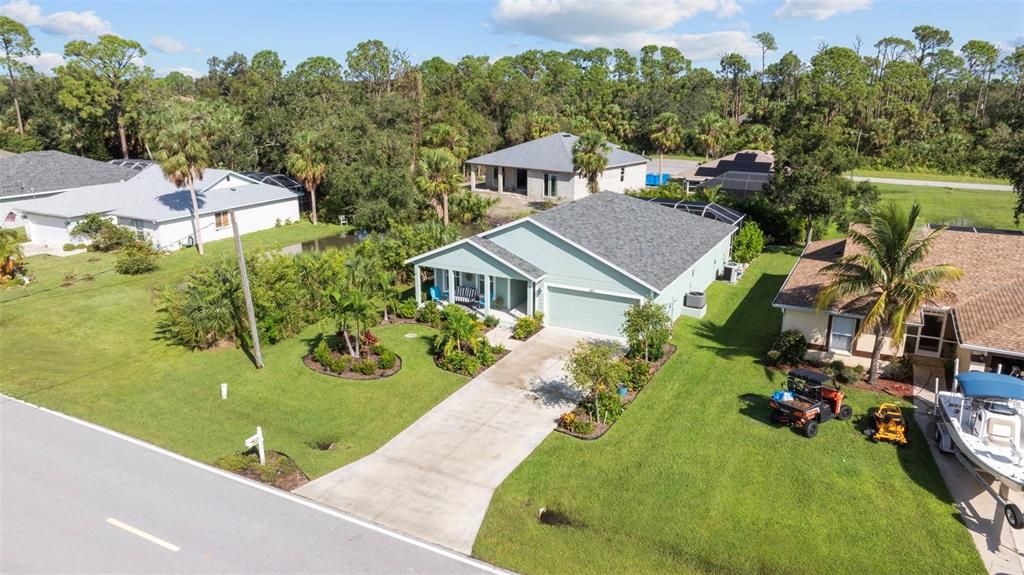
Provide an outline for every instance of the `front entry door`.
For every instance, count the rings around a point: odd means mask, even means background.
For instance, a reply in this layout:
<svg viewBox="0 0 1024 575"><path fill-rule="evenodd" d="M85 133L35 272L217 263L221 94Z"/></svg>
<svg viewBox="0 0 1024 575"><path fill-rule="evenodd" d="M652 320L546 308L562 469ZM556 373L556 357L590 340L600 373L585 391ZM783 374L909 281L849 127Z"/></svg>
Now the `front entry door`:
<svg viewBox="0 0 1024 575"><path fill-rule="evenodd" d="M516 172L516 193L527 194L527 170L517 169Z"/></svg>

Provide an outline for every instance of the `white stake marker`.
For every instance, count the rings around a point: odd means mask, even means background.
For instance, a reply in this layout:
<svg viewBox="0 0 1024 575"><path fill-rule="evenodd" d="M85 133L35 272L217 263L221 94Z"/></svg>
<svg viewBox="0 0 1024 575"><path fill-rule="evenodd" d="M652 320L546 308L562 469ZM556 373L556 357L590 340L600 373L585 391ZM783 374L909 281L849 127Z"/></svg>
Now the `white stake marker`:
<svg viewBox="0 0 1024 575"><path fill-rule="evenodd" d="M179 551L180 547L138 529L113 518L106 518L107 523L140 537L169 550L175 552Z"/></svg>

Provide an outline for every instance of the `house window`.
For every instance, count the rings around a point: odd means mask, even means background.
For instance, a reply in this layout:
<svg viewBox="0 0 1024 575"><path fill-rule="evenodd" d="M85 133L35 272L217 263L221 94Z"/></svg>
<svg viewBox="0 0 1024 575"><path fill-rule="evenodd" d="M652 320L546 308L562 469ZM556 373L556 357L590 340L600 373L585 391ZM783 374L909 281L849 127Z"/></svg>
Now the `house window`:
<svg viewBox="0 0 1024 575"><path fill-rule="evenodd" d="M215 215L215 226L218 230L226 227L230 225L229 212L216 212Z"/></svg>
<svg viewBox="0 0 1024 575"><path fill-rule="evenodd" d="M945 312L924 312L922 325L908 325L904 342L904 353L950 359L955 357L957 348L956 336L953 322Z"/></svg>
<svg viewBox="0 0 1024 575"><path fill-rule="evenodd" d="M829 345L829 351L837 352L851 353L853 349L853 343L856 332L857 321L853 318L837 316L832 317Z"/></svg>
<svg viewBox="0 0 1024 575"><path fill-rule="evenodd" d="M544 174L544 197L557 197L557 175L553 174Z"/></svg>
<svg viewBox="0 0 1024 575"><path fill-rule="evenodd" d="M624 182L625 176L625 168L621 168L620 171L620 182Z"/></svg>

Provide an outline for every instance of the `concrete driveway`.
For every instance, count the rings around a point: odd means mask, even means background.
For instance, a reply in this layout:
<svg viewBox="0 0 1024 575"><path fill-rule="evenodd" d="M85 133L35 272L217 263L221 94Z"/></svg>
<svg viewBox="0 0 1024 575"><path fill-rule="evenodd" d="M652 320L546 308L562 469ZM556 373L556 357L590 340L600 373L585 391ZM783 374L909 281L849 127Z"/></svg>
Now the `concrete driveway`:
<svg viewBox="0 0 1024 575"><path fill-rule="evenodd" d="M593 335L548 326L528 341L518 345L509 355L461 388L373 454L300 487L296 493L413 536L469 554L495 488L512 472L555 427L558 416L573 405L577 396L564 382L562 367L569 351L581 340Z"/></svg>

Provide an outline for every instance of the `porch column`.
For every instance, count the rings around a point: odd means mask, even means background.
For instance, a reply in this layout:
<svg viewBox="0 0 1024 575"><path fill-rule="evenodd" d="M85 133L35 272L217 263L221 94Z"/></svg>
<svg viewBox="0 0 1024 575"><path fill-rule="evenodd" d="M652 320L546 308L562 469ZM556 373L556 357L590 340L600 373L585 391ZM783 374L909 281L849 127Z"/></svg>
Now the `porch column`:
<svg viewBox="0 0 1024 575"><path fill-rule="evenodd" d="M448 268L447 272L448 276L448 301L451 305L455 303L455 275L454 270Z"/></svg>
<svg viewBox="0 0 1024 575"><path fill-rule="evenodd" d="M470 189L472 191L476 191L476 170L475 166L470 166L470 175L469 173Z"/></svg>
<svg viewBox="0 0 1024 575"><path fill-rule="evenodd" d="M490 288L490 276L484 275L484 308L485 314L489 314L490 310L491 295Z"/></svg>
<svg viewBox="0 0 1024 575"><path fill-rule="evenodd" d="M527 303L527 316L532 316L534 313L534 302L536 287L536 283L529 281L527 283L528 289L526 305Z"/></svg>
<svg viewBox="0 0 1024 575"><path fill-rule="evenodd" d="M504 192L504 167L497 167L497 191L500 193Z"/></svg>
<svg viewBox="0 0 1024 575"><path fill-rule="evenodd" d="M414 281L415 297L417 306L422 305L422 300L421 269L419 265L414 265Z"/></svg>

